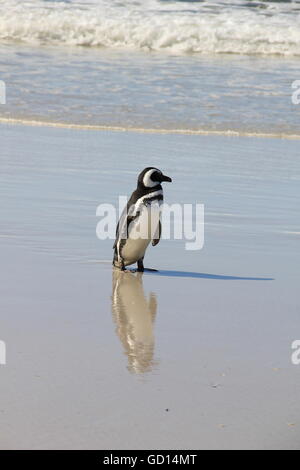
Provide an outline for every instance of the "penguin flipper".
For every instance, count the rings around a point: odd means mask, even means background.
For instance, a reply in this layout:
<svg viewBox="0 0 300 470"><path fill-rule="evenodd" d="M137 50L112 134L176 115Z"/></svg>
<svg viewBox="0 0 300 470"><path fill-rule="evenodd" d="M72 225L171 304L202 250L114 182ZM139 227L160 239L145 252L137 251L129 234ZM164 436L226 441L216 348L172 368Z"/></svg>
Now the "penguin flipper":
<svg viewBox="0 0 300 470"><path fill-rule="evenodd" d="M119 238L119 227L120 221L118 221L116 228L115 242L114 243L113 248L115 251L117 247L117 243Z"/></svg>
<svg viewBox="0 0 300 470"><path fill-rule="evenodd" d="M156 246L159 242L160 241L162 228L161 226L161 222L159 219L158 229L156 231L155 237L152 241L152 246Z"/></svg>
<svg viewBox="0 0 300 470"><path fill-rule="evenodd" d="M120 237L120 225L121 227L121 231L124 224L125 222L126 226L126 236L128 236L128 227L129 225L135 217L139 215L139 213L134 217L130 216L129 213L130 208L132 205L132 201L135 193L133 193L126 206L123 210L122 212L119 220L116 227L116 236L113 248L115 251L117 248L117 244Z"/></svg>
<svg viewBox="0 0 300 470"><path fill-rule="evenodd" d="M117 225L116 230L116 238L113 247L117 255L118 243L118 242L120 239L122 240L126 240L128 236L128 231L130 223L134 220L139 217L140 213L139 211L133 216L129 216L128 214L125 221L126 225L126 239L120 237L122 237L122 232L120 235L120 223L125 213L126 216L126 212L124 211L123 210L123 214L120 219Z"/></svg>

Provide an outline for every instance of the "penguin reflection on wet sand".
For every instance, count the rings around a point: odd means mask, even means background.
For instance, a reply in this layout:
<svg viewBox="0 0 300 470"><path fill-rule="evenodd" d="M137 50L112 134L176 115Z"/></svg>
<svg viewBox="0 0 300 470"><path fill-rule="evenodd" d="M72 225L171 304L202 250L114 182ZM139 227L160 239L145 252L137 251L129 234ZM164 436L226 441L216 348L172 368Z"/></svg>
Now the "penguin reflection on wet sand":
<svg viewBox="0 0 300 470"><path fill-rule="evenodd" d="M137 271L144 272L144 266L143 261L146 250L151 241L153 246L158 245L161 235L161 223L160 219L161 211L161 206L163 202L163 190L161 184L163 182L172 182L171 178L165 175L158 169L154 167L147 167L142 171L138 177L137 188L132 194L120 218L116 232L116 239L113 247L114 251L113 265L118 268L124 271L126 266L137 263Z"/></svg>
<svg viewBox="0 0 300 470"><path fill-rule="evenodd" d="M155 364L153 360L154 350L154 335L153 330L157 307L156 295L150 292L149 299L147 299L144 292L141 273L125 273L119 270L113 270L112 312L114 321L116 325L116 330L128 359L128 371L139 374L151 371Z"/></svg>

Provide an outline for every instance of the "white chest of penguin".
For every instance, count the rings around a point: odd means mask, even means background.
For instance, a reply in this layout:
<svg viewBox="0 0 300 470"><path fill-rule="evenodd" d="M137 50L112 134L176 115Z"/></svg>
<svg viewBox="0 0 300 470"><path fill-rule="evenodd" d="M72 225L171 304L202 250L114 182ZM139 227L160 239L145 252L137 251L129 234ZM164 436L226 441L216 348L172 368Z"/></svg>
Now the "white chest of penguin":
<svg viewBox="0 0 300 470"><path fill-rule="evenodd" d="M128 237L122 251L122 257L126 260L126 264L134 261L143 257L150 242L158 236L161 209L161 205L159 201L153 201L146 204L142 204L139 210L139 216L134 219L129 225L128 230Z"/></svg>

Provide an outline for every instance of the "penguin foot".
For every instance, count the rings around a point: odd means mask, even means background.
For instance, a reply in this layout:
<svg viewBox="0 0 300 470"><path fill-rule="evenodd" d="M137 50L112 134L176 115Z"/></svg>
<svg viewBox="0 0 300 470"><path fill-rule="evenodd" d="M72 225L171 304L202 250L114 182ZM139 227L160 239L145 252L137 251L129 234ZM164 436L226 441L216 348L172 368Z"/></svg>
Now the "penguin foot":
<svg viewBox="0 0 300 470"><path fill-rule="evenodd" d="M118 264L115 263L115 259L113 262L113 266L115 270L116 269L122 272L131 272L130 270L125 268L125 265L123 260Z"/></svg>
<svg viewBox="0 0 300 470"><path fill-rule="evenodd" d="M139 260L137 262L137 272L144 272L144 270L143 259Z"/></svg>
<svg viewBox="0 0 300 470"><path fill-rule="evenodd" d="M122 258L120 264L121 264L120 267L121 271L126 272L127 271L125 267L125 264Z"/></svg>
<svg viewBox="0 0 300 470"><path fill-rule="evenodd" d="M124 267L124 268L114 265L113 264L113 268L116 270L123 272L130 272L130 270L129 270Z"/></svg>
<svg viewBox="0 0 300 470"><path fill-rule="evenodd" d="M129 269L126 269L124 266L122 269L121 267L121 271L125 273L133 272Z"/></svg>

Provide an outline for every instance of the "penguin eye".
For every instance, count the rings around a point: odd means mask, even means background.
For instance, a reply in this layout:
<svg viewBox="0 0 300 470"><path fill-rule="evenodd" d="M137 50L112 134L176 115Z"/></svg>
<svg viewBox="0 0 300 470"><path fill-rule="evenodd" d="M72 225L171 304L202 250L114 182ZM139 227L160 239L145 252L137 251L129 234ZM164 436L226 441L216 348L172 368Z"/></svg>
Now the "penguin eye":
<svg viewBox="0 0 300 470"><path fill-rule="evenodd" d="M151 180L155 182L156 181L160 182L160 179L161 175L158 171L154 171L156 172L153 172L151 176Z"/></svg>

